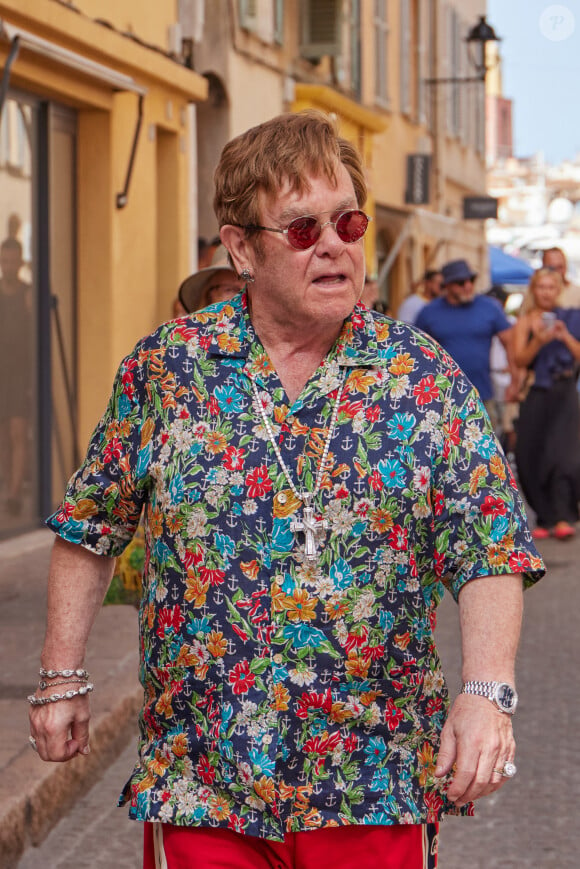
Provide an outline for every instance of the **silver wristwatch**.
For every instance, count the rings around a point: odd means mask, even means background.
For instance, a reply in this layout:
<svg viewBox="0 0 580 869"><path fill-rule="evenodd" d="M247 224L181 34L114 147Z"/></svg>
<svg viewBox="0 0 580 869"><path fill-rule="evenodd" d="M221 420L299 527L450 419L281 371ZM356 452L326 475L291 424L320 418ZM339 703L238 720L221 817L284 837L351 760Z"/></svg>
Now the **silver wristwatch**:
<svg viewBox="0 0 580 869"><path fill-rule="evenodd" d="M488 699L502 712L513 715L516 709L518 701L518 696L515 688L505 682L489 681L474 681L466 681L462 686L461 693L482 696Z"/></svg>

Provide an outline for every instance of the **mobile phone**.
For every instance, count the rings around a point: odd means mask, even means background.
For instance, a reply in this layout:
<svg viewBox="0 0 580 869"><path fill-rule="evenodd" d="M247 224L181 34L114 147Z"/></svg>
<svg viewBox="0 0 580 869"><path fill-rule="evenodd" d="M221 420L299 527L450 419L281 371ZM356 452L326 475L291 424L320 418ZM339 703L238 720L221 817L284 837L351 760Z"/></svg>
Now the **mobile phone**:
<svg viewBox="0 0 580 869"><path fill-rule="evenodd" d="M544 325L548 327L553 325L557 321L557 316L555 312L552 311L542 312L541 317Z"/></svg>

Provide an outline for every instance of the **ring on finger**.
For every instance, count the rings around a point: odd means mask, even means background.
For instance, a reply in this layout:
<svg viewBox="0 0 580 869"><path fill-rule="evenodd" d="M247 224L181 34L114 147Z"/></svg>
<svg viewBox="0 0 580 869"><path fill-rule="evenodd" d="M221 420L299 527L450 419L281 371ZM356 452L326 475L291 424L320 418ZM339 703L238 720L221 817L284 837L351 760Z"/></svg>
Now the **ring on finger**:
<svg viewBox="0 0 580 869"><path fill-rule="evenodd" d="M511 778L515 776L517 772L517 768L515 764L510 761L506 761L502 768L494 768L493 772L507 778Z"/></svg>
<svg viewBox="0 0 580 869"><path fill-rule="evenodd" d="M39 752L38 751L36 740L33 736L29 736L28 740L31 747L35 752Z"/></svg>

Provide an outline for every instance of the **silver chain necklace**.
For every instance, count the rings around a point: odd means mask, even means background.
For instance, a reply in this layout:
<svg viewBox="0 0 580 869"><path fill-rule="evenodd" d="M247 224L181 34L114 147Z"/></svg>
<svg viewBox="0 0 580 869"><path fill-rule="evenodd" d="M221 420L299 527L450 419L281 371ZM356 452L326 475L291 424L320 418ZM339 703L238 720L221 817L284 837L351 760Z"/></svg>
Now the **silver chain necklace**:
<svg viewBox="0 0 580 869"><path fill-rule="evenodd" d="M303 505L303 517L298 516L291 521L290 528L292 532L303 532L305 539L305 557L310 560L316 559L319 553L318 546L322 533L329 529L328 521L322 516L315 516L314 501L320 490L331 441L333 437L345 380L345 370L341 374L337 395L333 408L327 436L317 470L314 488L312 492L298 490L291 476L288 468L281 454L271 422L267 416L254 379L250 378L254 395L254 404L262 420L280 466L292 492Z"/></svg>

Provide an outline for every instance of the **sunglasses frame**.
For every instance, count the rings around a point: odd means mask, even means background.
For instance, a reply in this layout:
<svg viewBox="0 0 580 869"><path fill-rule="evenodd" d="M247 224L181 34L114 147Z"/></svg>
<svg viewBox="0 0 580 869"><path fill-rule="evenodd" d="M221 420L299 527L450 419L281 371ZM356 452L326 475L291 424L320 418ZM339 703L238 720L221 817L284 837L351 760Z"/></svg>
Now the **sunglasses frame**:
<svg viewBox="0 0 580 869"><path fill-rule="evenodd" d="M293 250L300 251L310 250L318 241L325 227L331 225L341 241L346 244L353 244L362 239L365 235L372 218L360 209L349 208L339 212L334 212L332 216L336 215L336 219L321 222L316 215L307 214L296 217L284 228L276 228L253 224L244 225L236 224L241 228L252 231L267 231L274 232L285 235L286 239ZM293 244L289 236L289 232L293 224L309 218L315 220L315 226L318 225L319 232L315 239L306 247L298 247ZM337 228L338 223L344 215L354 214L352 213L364 215L367 221L365 228L360 237L352 241L348 241L342 238Z"/></svg>

